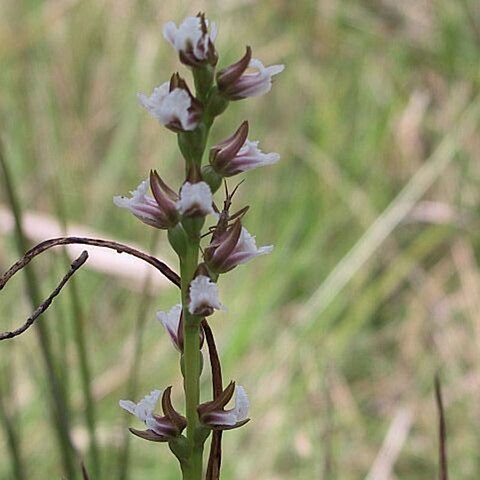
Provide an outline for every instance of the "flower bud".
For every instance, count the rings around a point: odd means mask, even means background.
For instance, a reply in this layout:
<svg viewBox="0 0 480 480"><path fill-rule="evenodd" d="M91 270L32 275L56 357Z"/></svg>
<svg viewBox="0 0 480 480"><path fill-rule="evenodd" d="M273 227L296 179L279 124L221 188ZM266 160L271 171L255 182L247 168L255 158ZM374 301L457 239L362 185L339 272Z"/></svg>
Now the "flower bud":
<svg viewBox="0 0 480 480"><path fill-rule="evenodd" d="M151 226L161 229L168 229L174 226L178 223L179 217L176 207L176 202L179 196L163 182L156 172L151 172L150 177L150 185L154 198L147 194L149 182L146 180L139 185L136 190L130 192L133 197L129 198L122 196L115 196L113 200L116 206L127 209L143 222Z"/></svg>
<svg viewBox="0 0 480 480"><path fill-rule="evenodd" d="M129 400L120 400L119 405L145 423L147 430L138 430L131 428L131 433L144 439L157 442L167 442L179 436L187 424L186 419L175 410L171 402L171 386L163 391L159 390L154 390L137 404ZM159 416L153 413L160 397L162 397L162 407L164 416Z"/></svg>
<svg viewBox="0 0 480 480"><path fill-rule="evenodd" d="M246 262L255 257L269 253L273 250L273 246L264 246L259 248L256 246L255 237L250 234L241 224L239 219L224 232L219 235L214 235L210 244L205 250L204 254L206 263L211 270L216 273L224 273L230 271L238 265Z"/></svg>
<svg viewBox="0 0 480 480"><path fill-rule="evenodd" d="M225 307L220 302L218 296L218 288L216 284L212 282L208 276L202 275L198 275L191 281L189 289L189 304L188 309L191 315L202 316L202 317L212 315L215 309L218 310L225 310Z"/></svg>
<svg viewBox="0 0 480 480"><path fill-rule="evenodd" d="M249 404L248 398L245 389L241 386L235 386L235 382L231 382L219 396L215 400L202 404L198 407L198 411L201 424L206 427L215 430L227 430L240 427L247 423L249 420L248 416ZM235 407L229 410L225 410L225 407L232 398L235 393Z"/></svg>
<svg viewBox="0 0 480 480"><path fill-rule="evenodd" d="M220 93L230 100L237 100L248 97L260 96L270 91L272 84L272 77L277 74L283 71L284 65L276 65L265 67L261 61L251 58L251 49L247 46L245 55L237 62L217 73L217 83ZM254 72L247 71L248 68L254 69Z"/></svg>
<svg viewBox="0 0 480 480"><path fill-rule="evenodd" d="M213 66L217 64L218 56L214 44L217 34L217 29L216 25L213 21L208 32L209 22L202 13L194 17L187 17L178 28L174 22L169 22L164 26L163 33L165 38L175 49L178 53L181 62L190 67L200 67L208 64Z"/></svg>
<svg viewBox="0 0 480 480"><path fill-rule="evenodd" d="M206 182L191 183L187 181L183 185L180 192L180 197L176 204L176 208L182 216L191 217L203 217L214 212L212 205L213 201L211 190Z"/></svg>
<svg viewBox="0 0 480 480"><path fill-rule="evenodd" d="M153 93L148 97L142 93L138 94L139 103L165 126L171 130L177 132L189 131L193 130L197 127L200 120L202 111L201 105L192 95L186 83L177 73L172 76L171 80L154 89Z"/></svg>

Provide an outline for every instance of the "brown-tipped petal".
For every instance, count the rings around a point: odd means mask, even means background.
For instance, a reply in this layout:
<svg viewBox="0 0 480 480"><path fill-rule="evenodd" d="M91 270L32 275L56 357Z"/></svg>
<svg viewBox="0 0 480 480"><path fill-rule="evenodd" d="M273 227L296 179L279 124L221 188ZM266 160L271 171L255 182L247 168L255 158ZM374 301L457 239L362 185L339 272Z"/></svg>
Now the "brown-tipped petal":
<svg viewBox="0 0 480 480"><path fill-rule="evenodd" d="M160 199L161 199L165 193L171 201L176 202L179 198L177 193L172 189L163 181L159 175L156 170L150 170L150 186L153 194L158 203L161 203Z"/></svg>
<svg viewBox="0 0 480 480"><path fill-rule="evenodd" d="M201 275L203 275L209 277L209 274L207 266L206 267L205 263L200 263L197 268L195 272L194 277Z"/></svg>
<svg viewBox="0 0 480 480"><path fill-rule="evenodd" d="M179 88L185 90L191 95L190 91L185 80L182 78L178 72L172 74L170 81L170 87L169 85L170 92L177 88Z"/></svg>
<svg viewBox="0 0 480 480"><path fill-rule="evenodd" d="M201 30L204 35L208 34L208 30L205 18L205 13L203 12L199 12L197 15L197 16L200 20Z"/></svg>
<svg viewBox="0 0 480 480"><path fill-rule="evenodd" d="M156 442L166 442L170 440L169 438L164 437L157 434L151 430L138 430L133 428L129 428L129 430L132 434L145 440Z"/></svg>
<svg viewBox="0 0 480 480"><path fill-rule="evenodd" d="M209 264L214 271L220 269L231 254L235 248L239 240L242 230L242 226L239 218L230 228L225 236L223 240L215 250L209 261Z"/></svg>
<svg viewBox="0 0 480 480"><path fill-rule="evenodd" d="M179 434L187 425L186 418L179 414L174 408L171 401L171 393L172 387L170 386L164 390L162 398L162 408L165 415L179 431Z"/></svg>
<svg viewBox="0 0 480 480"><path fill-rule="evenodd" d="M239 61L220 71L217 75L217 84L220 91L227 89L230 85L236 82L242 75L248 67L251 59L252 53L250 46L246 46L246 51L244 55Z"/></svg>
<svg viewBox="0 0 480 480"><path fill-rule="evenodd" d="M235 157L246 141L248 136L249 126L248 121L244 121L232 136L231 136L216 146L212 147L210 154L210 162L214 168L217 167L220 169L231 160Z"/></svg>
<svg viewBox="0 0 480 480"><path fill-rule="evenodd" d="M247 120L244 120L238 129L230 136L212 148L212 150L214 149L218 150L222 150L226 148L237 138L240 133L243 135L244 132L244 137L243 143L240 146L244 143L248 135L248 133L249 125ZM246 128L246 132L243 131L245 131Z"/></svg>
<svg viewBox="0 0 480 480"><path fill-rule="evenodd" d="M215 411L222 410L228 403L232 398L235 391L235 382L231 381L227 387L223 390L222 394L212 401L204 403L198 407L198 411L201 417L202 416L210 412Z"/></svg>

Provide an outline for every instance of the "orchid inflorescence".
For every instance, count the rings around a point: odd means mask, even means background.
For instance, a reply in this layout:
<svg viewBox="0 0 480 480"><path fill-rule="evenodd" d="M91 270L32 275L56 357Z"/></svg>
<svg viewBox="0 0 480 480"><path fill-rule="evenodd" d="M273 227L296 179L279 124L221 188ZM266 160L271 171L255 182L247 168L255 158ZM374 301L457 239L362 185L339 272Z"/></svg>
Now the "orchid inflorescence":
<svg viewBox="0 0 480 480"><path fill-rule="evenodd" d="M185 180L178 190L167 185L156 170L151 170L148 180L143 180L130 197L118 196L113 199L117 206L127 209L148 226L168 231L168 240L180 259L181 302L167 311L157 312L157 318L168 334L176 350L180 353L185 394L186 416L180 415L171 402L171 387L162 390L154 390L138 403L121 399L120 406L144 422L146 430L129 429L140 438L156 442L167 442L179 461L184 479L197 480L203 478L203 447L211 431L218 432L239 427L248 422L249 401L244 388L232 382L224 389L217 384L214 399L200 404L199 382L202 366L202 349L205 338L205 318L226 307L220 302L217 281L221 275L259 255L270 253L273 246L257 247L255 239L241 223L248 206L230 216L229 209L233 194L229 194L225 179L258 167L275 163L279 158L278 153L262 153L256 141L248 140L249 124L245 120L232 135L209 150L208 164L202 165L210 129L215 119L224 112L232 101L265 94L271 89L273 76L283 71L283 65L265 66L252 56L251 47L246 47L245 55L237 62L217 72L218 54L214 45L218 28L201 14L183 21L178 27L171 21L163 29L164 38L175 48L181 62L192 70L195 94L178 72L173 74L170 80L155 88L150 96L139 94L138 99L141 105L164 126L177 134L179 147L185 162ZM224 182L225 186L224 208L220 211L212 198ZM219 478L220 459L217 451L216 468L209 467L207 478ZM163 415L155 414L156 406L161 398ZM208 219L212 219L209 228L203 229ZM235 404L230 408L226 408L233 398Z"/></svg>

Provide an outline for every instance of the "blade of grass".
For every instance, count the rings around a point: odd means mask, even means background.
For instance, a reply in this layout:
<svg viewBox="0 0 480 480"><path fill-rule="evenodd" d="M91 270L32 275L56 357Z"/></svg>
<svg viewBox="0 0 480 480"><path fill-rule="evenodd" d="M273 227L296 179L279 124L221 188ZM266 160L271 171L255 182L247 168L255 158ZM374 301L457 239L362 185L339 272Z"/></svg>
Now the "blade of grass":
<svg viewBox="0 0 480 480"><path fill-rule="evenodd" d="M477 125L480 108L480 98L476 98L464 113L453 131L446 135L430 157L405 186L398 195L346 255L342 259L317 289L303 307L298 315L299 323L314 322L322 312L323 313L333 300L345 287L359 269L367 262L404 218L415 204L425 193L453 160L459 148L460 143L474 132Z"/></svg>
<svg viewBox="0 0 480 480"><path fill-rule="evenodd" d="M3 380L8 374L7 372L2 372L2 381L0 381L0 423L4 431L11 460L12 466L12 471L16 480L27 480L22 454L20 439L9 412L8 412L4 397L5 396Z"/></svg>
<svg viewBox="0 0 480 480"><path fill-rule="evenodd" d="M441 388L440 380L438 374L434 378L435 396L438 414L439 434L439 480L448 480L448 468L446 446L446 426L443 402Z"/></svg>
<svg viewBox="0 0 480 480"><path fill-rule="evenodd" d="M65 472L69 479L73 479L77 477L73 458L74 454L74 448L70 436L70 427L69 423L67 397L55 370L54 357L51 346L47 322L39 322L35 329L37 334L45 370L50 390L53 425L62 459ZM22 255L27 249L27 244L22 227L21 208L15 191L15 187L4 156L3 142L0 142L0 166L3 172L7 198L14 216L15 224L16 245L19 254ZM29 298L34 310L41 303L42 299L38 286L38 280L32 266L27 266L24 271L24 277Z"/></svg>
<svg viewBox="0 0 480 480"><path fill-rule="evenodd" d="M74 341L80 365L80 377L85 406L85 419L89 435L89 455L91 462L91 471L94 478L100 478L101 472L100 458L97 439L95 430L96 426L96 416L95 405L91 388L92 382L92 378L90 366L88 360L84 327L85 320L82 310L82 306L75 281L72 278L69 283L68 290L73 322ZM67 230L67 217L62 199L61 186L57 185L53 190L55 193L55 204L58 218L66 235ZM66 265L70 263L68 255L64 247L63 254Z"/></svg>
<svg viewBox="0 0 480 480"><path fill-rule="evenodd" d="M138 382L140 367L142 356L142 348L148 308L151 302L152 297L148 295L150 288L150 274L144 282L143 294L140 299L138 307L138 312L134 329L134 350L133 359L130 370L126 393L126 398L136 398ZM118 476L119 480L128 480L129 476L130 456L130 436L128 433L124 438L123 444L120 450L118 461ZM158 238L158 230L152 236L149 252L153 251ZM125 418L123 429L127 432L129 419Z"/></svg>

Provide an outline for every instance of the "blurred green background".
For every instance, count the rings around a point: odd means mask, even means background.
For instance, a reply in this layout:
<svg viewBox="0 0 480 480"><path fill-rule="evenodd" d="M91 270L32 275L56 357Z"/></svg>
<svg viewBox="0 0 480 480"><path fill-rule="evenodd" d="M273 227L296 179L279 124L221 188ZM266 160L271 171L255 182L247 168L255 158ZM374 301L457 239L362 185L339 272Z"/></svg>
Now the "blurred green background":
<svg viewBox="0 0 480 480"><path fill-rule="evenodd" d="M24 215L24 232L29 245L67 229L135 244L177 267L162 232L158 235L112 204L112 196L132 189L155 167L170 184L179 185L183 172L174 134L162 128L136 102L137 91L149 92L176 71L189 75L160 33L163 23L203 11L219 24L218 50L222 67L241 57L247 43L265 64L286 63L268 96L234 103L212 130L212 143L226 137L246 118L264 151L280 152L280 164L249 173L234 206L252 205L245 223L260 245L275 244L274 253L233 271L221 284L221 298L229 310L212 318L226 379L235 379L249 391L252 421L245 428L224 434L224 479L268 479L417 480L436 477L438 434L432 380L437 369L441 372L448 425L449 468L453 479L466 480L480 476L480 288L478 214L480 202L479 123L480 101L480 3L476 0L301 0L165 1L161 0L2 0L0 6L0 129L3 159L9 170L15 196ZM97 261L90 261L39 322L43 327L0 345L0 479L70 478L53 429L45 347L59 382L54 404L63 411L76 450L96 479L178 479L177 463L165 446L129 438L127 426L140 426L116 406L120 398L138 399L151 389L174 385L174 403L181 405L178 359L154 314L178 301L175 289L153 277L145 282L138 262L122 267L123 255L111 258L100 252ZM68 268L67 253L57 250L34 262L35 278L26 290L21 273L0 292L1 331L19 326L32 310L31 299L45 298ZM0 271L5 271L25 248L14 235L12 202L0 173ZM204 375L204 399L210 394L208 370Z"/></svg>

